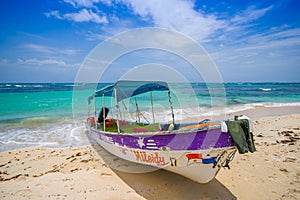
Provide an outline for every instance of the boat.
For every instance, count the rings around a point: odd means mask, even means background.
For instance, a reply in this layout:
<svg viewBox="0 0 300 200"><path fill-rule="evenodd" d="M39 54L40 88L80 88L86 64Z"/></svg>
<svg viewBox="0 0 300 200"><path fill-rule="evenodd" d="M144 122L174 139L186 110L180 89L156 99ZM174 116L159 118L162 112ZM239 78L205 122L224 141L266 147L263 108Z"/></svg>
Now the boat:
<svg viewBox="0 0 300 200"><path fill-rule="evenodd" d="M171 90L168 83L160 81L134 81L120 80L113 84L96 91L88 98L88 114L86 125L88 132L104 149L118 157L132 162L151 166L170 171L188 178L199 183L206 183L212 180L217 174L222 167L228 167L237 151L242 153L255 151L255 147L248 148L247 141L251 140L253 146L253 140L251 120L245 116L237 116L233 119L217 120L205 120L198 122L179 122L175 121L174 110L172 100ZM166 97L165 100L169 105L171 121L167 122L156 122L154 108L153 95L158 93ZM152 111L152 115L148 113L152 120L147 119L141 110L137 99L141 96L145 99L146 95L150 100L148 110ZM135 111L128 112L128 107L124 104L130 102ZM241 145L232 133L237 132L238 137L244 139ZM108 117L108 112L113 112L112 117ZM241 125L246 121L246 129ZM233 126L230 131L230 122ZM248 136L244 133L248 131ZM110 107L106 105L110 103ZM131 116L135 114L135 118Z"/></svg>

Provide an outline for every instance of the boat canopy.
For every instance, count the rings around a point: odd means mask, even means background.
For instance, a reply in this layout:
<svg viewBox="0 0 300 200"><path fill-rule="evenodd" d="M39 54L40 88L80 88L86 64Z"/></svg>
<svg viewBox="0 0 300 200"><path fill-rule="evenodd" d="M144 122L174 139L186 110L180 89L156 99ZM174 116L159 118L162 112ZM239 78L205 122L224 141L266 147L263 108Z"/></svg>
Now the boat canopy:
<svg viewBox="0 0 300 200"><path fill-rule="evenodd" d="M134 96L152 91L169 91L169 87L167 83L166 82L158 81L126 81L122 80L117 82L116 83L103 88L95 92L94 95L89 98L90 101L93 97L101 97L106 96L115 97L118 102L124 99Z"/></svg>

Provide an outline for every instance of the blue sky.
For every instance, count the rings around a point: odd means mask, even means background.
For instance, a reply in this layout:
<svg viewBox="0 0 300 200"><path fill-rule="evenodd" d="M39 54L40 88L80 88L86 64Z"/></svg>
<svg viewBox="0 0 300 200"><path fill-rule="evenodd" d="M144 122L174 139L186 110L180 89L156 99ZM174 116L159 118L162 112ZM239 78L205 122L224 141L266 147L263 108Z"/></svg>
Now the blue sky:
<svg viewBox="0 0 300 200"><path fill-rule="evenodd" d="M225 82L266 81L300 81L300 4L299 0L259 1L247 1L233 0L229 1L211 0L196 1L184 0L153 0L149 1L129 0L24 0L1 0L0 5L0 82L73 82L80 65L95 47L106 39L124 31L145 27L155 27L171 29L186 35L204 47L217 66ZM138 55L133 54L127 58L127 64ZM144 59L144 64L148 64Z"/></svg>

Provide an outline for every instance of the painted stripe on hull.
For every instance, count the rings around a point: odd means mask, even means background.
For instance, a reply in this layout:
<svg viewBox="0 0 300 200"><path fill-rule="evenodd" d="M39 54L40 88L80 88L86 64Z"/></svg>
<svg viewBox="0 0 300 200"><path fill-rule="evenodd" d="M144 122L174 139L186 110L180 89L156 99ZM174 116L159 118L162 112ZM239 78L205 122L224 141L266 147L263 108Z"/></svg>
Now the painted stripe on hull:
<svg viewBox="0 0 300 200"><path fill-rule="evenodd" d="M221 129L216 129L185 133L176 134L154 135L135 135L137 136L130 135L114 134L104 133L100 131L94 129L90 129L90 131L97 135L99 139L105 142L112 144L117 144L120 146L125 146L129 148L136 149L144 149L142 150L151 149L158 149L161 147L168 147L171 151L190 150L201 150L215 148L233 147L234 145L231 137L228 132L221 132ZM157 148L152 148L155 146Z"/></svg>

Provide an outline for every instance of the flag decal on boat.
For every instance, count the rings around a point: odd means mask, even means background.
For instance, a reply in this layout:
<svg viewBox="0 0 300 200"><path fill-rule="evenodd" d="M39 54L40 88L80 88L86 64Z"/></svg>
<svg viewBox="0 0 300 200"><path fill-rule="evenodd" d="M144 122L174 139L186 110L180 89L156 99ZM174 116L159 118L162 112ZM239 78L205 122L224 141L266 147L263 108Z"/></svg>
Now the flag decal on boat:
<svg viewBox="0 0 300 200"><path fill-rule="evenodd" d="M202 154L187 154L186 156L188 160L187 164L188 166L194 164L203 162L202 161Z"/></svg>
<svg viewBox="0 0 300 200"><path fill-rule="evenodd" d="M209 158L203 158L202 161L203 164L208 164L215 163L216 159L216 157L213 157Z"/></svg>
<svg viewBox="0 0 300 200"><path fill-rule="evenodd" d="M202 154L196 153L189 153L191 154L186 154L187 160L188 158L187 164L188 166L194 164L198 163L199 165L199 163L206 164L210 164L215 162L216 161L216 157L203 158Z"/></svg>

